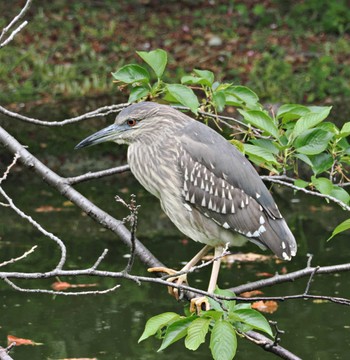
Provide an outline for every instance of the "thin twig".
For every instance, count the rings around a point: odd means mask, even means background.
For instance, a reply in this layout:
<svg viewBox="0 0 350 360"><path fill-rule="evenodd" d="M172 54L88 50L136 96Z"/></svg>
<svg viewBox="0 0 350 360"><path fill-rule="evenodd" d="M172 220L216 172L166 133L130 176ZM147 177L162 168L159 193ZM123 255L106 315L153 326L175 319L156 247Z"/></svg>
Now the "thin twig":
<svg viewBox="0 0 350 360"><path fill-rule="evenodd" d="M350 211L350 207L340 200L332 196L309 190L305 189L306 188L301 188L293 184L289 183L288 182L276 179L275 180L273 176L261 176L262 180L270 181L270 182L279 184L284 186L289 187L295 190L303 192L307 194L327 199L339 205L344 209L348 211Z"/></svg>
<svg viewBox="0 0 350 360"><path fill-rule="evenodd" d="M31 5L32 1L33 0L27 0L26 4L24 6L21 10L18 15L16 15L6 27L4 27L0 35L0 48L3 47L9 43L13 39L16 34L20 32L27 23L27 21L23 22L20 26L16 28L8 38L1 43L4 37L17 22L22 19L29 9Z"/></svg>
<svg viewBox="0 0 350 360"><path fill-rule="evenodd" d="M113 287L103 290L90 291L70 292L59 291L43 289L28 289L19 287L7 278L3 278L4 281L14 289L20 292L31 293L38 293L54 295L72 296L93 295L100 295L109 293L114 291L120 287L120 285L119 284Z"/></svg>
<svg viewBox="0 0 350 360"><path fill-rule="evenodd" d="M6 266L6 265L14 263L23 259L29 255L34 252L37 247L37 245L34 245L31 249L27 251L23 254L20 256L16 258L14 258L10 260L0 263L0 267Z"/></svg>
<svg viewBox="0 0 350 360"><path fill-rule="evenodd" d="M15 205L13 201L7 194L3 189L4 188L0 187L0 193L6 200L10 206L21 218L25 219L30 223L38 230L43 234L51 239L57 243L59 247L61 252L61 256L56 268L57 269L62 269L63 266L66 260L66 247L62 240L50 232L46 231L43 227L30 216L26 214Z"/></svg>

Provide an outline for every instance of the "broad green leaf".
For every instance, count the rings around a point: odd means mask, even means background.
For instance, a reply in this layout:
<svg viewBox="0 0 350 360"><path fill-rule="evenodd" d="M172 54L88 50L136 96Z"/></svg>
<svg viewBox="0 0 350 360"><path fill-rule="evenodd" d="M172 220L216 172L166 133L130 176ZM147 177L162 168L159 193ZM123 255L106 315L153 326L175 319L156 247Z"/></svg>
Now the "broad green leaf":
<svg viewBox="0 0 350 360"><path fill-rule="evenodd" d="M181 316L173 312L167 312L155 316L149 319L146 323L144 331L138 341L139 342L140 342L157 333L158 330L170 322L175 320Z"/></svg>
<svg viewBox="0 0 350 360"><path fill-rule="evenodd" d="M350 122L348 122L344 124L340 132L340 136L342 137L346 137L350 135Z"/></svg>
<svg viewBox="0 0 350 360"><path fill-rule="evenodd" d="M237 339L235 331L232 325L228 321L222 320L218 320L215 324L211 332L210 345L211 352L214 360L232 360L236 354L237 344Z"/></svg>
<svg viewBox="0 0 350 360"><path fill-rule="evenodd" d="M347 219L341 223L333 230L332 235L326 240L328 241L332 239L335 236L340 233L350 229L350 219Z"/></svg>
<svg viewBox="0 0 350 360"><path fill-rule="evenodd" d="M196 316L190 316L192 317L183 318L179 320L174 322L170 325L168 327L165 334L161 345L159 349L157 350L158 352L163 350L175 342L186 336L189 325L197 318L199 317Z"/></svg>
<svg viewBox="0 0 350 360"><path fill-rule="evenodd" d="M264 161L275 164L279 164L278 163L272 153L264 148L263 148L259 146L248 144L244 144L244 150L247 155L254 155L259 157L263 159Z"/></svg>
<svg viewBox="0 0 350 360"><path fill-rule="evenodd" d="M350 196L348 192L344 189L338 186L334 185L333 184L333 188L331 192L330 191L330 195L334 197L348 205L350 200Z"/></svg>
<svg viewBox="0 0 350 360"><path fill-rule="evenodd" d="M214 292L214 294L223 296L228 297L235 297L235 293L229 290L221 289L217 287ZM226 310L230 312L234 307L236 305L236 301L234 300L223 300L223 305L225 309Z"/></svg>
<svg viewBox="0 0 350 360"><path fill-rule="evenodd" d="M325 119L329 115L331 108L332 107L324 107L320 108L316 108L320 110L317 111L308 113L302 116L296 123L291 135L291 140L295 140L294 139L305 131L309 129L314 127Z"/></svg>
<svg viewBox="0 0 350 360"><path fill-rule="evenodd" d="M167 84L166 86L167 90L170 94L173 97L181 104L188 107L193 113L197 114L198 112L199 103L197 98L192 89L180 84Z"/></svg>
<svg viewBox="0 0 350 360"><path fill-rule="evenodd" d="M197 350L200 345L205 342L205 338L207 333L209 329L209 325L211 321L211 319L207 318L197 318L190 324L187 330L187 335L185 341L185 345L187 349L192 350Z"/></svg>
<svg viewBox="0 0 350 360"><path fill-rule="evenodd" d="M278 119L282 117L283 121L284 122L297 119L306 114L310 112L310 110L305 106L300 105L296 104L285 104L281 106L280 106L277 112L276 117Z"/></svg>
<svg viewBox="0 0 350 360"><path fill-rule="evenodd" d="M181 78L181 83L184 84L191 84L189 85L198 84L203 84L206 82L202 78L190 75L186 75Z"/></svg>
<svg viewBox="0 0 350 360"><path fill-rule="evenodd" d="M239 321L244 323L250 326L251 328L262 331L273 337L273 334L270 326L268 322L264 316L259 312L253 309L242 309L234 312L230 314L230 318L235 321Z"/></svg>
<svg viewBox="0 0 350 360"><path fill-rule="evenodd" d="M314 175L313 177L312 175L311 180L313 184L319 192L323 194L330 195L333 189L333 184L329 179L322 177L316 178Z"/></svg>
<svg viewBox="0 0 350 360"><path fill-rule="evenodd" d="M296 181L295 179L294 185L300 188L306 188L309 184L309 183L303 180L299 179L297 179Z"/></svg>
<svg viewBox="0 0 350 360"><path fill-rule="evenodd" d="M272 118L264 112L259 110L251 110L247 111L240 109L238 110L244 118L245 122L249 123L265 131L269 134L274 136L275 138L279 138L279 134L278 129L274 122Z"/></svg>
<svg viewBox="0 0 350 360"><path fill-rule="evenodd" d="M240 86L230 86L230 87L226 89L225 93L230 94L231 94L236 97L242 101L248 106L256 105L258 103L259 99L259 98L256 93L247 87L238 85Z"/></svg>
<svg viewBox="0 0 350 360"><path fill-rule="evenodd" d="M318 129L324 130L328 132L330 132L334 134L339 134L339 130L336 125L330 122L326 121L319 124L317 126Z"/></svg>
<svg viewBox="0 0 350 360"><path fill-rule="evenodd" d="M223 91L217 91L213 93L213 101L218 112L222 112L224 110L225 104L225 95Z"/></svg>
<svg viewBox="0 0 350 360"><path fill-rule="evenodd" d="M315 155L320 153L324 151L328 146L328 142L332 139L334 135L332 132L329 132L317 128L313 129L306 130L302 135L301 133L295 140L293 144L296 149L300 153L308 155Z"/></svg>
<svg viewBox="0 0 350 360"><path fill-rule="evenodd" d="M268 139L253 139L252 141L251 139L251 143L262 148L264 148L270 152L275 155L278 155L279 151L279 149L278 147L272 140Z"/></svg>
<svg viewBox="0 0 350 360"><path fill-rule="evenodd" d="M233 310L236 311L240 309L249 309L251 308L251 304L249 303L238 303L240 304L236 304Z"/></svg>
<svg viewBox="0 0 350 360"><path fill-rule="evenodd" d="M235 96L225 91L225 99L226 105L230 105L238 107L243 105L245 103L242 100Z"/></svg>
<svg viewBox="0 0 350 360"><path fill-rule="evenodd" d="M164 72L167 62L167 52L161 49L157 49L149 52L142 51L138 51L136 52L153 70L158 78L161 78Z"/></svg>
<svg viewBox="0 0 350 360"><path fill-rule="evenodd" d="M122 67L112 74L113 78L117 80L127 84L132 84L137 82L144 83L149 83L150 79L150 76L147 70L143 67L136 64L130 64Z"/></svg>
<svg viewBox="0 0 350 360"><path fill-rule="evenodd" d="M130 103L132 103L148 95L150 91L149 88L142 86L136 86L131 89L128 101Z"/></svg>
<svg viewBox="0 0 350 360"><path fill-rule="evenodd" d="M205 79L207 83L206 85L211 86L214 82L214 73L210 71L206 70L193 69L194 73L203 79Z"/></svg>
<svg viewBox="0 0 350 360"><path fill-rule="evenodd" d="M312 169L315 175L321 174L331 168L333 164L333 160L332 156L328 153L322 153L317 155L311 156L308 158L311 160L312 164Z"/></svg>
<svg viewBox="0 0 350 360"><path fill-rule="evenodd" d="M311 167L313 167L313 164L309 157L307 155L301 154L296 153L294 156L294 157L299 159L304 162Z"/></svg>

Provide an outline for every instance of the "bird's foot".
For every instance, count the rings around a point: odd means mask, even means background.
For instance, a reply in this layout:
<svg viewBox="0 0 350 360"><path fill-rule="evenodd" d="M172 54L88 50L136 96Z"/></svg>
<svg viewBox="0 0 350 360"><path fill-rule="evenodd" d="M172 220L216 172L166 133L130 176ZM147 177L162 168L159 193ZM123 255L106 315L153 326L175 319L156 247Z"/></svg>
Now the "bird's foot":
<svg viewBox="0 0 350 360"><path fill-rule="evenodd" d="M206 311L210 310L210 305L208 301L208 298L204 296L200 297L198 297L191 299L190 306L190 312L198 314L202 311Z"/></svg>
<svg viewBox="0 0 350 360"><path fill-rule="evenodd" d="M182 274L182 275L171 277L168 278L167 281L172 282L179 286L182 285L188 285L187 279L187 275L186 274ZM165 273L169 275L175 275L179 272L176 270L164 267L152 267L154 268L150 268L146 271L151 272L160 272ZM179 300L181 295L181 291L179 288L171 287L173 286L168 286L168 293L173 296L177 300Z"/></svg>

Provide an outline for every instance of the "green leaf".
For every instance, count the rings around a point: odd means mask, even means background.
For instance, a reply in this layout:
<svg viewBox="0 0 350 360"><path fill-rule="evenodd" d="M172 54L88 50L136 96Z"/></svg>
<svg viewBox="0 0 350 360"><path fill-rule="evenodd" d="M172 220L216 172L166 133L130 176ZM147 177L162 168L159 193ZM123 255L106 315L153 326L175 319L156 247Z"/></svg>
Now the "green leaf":
<svg viewBox="0 0 350 360"><path fill-rule="evenodd" d="M309 184L309 183L303 180L299 179L297 179L296 181L295 179L294 185L300 188L306 188Z"/></svg>
<svg viewBox="0 0 350 360"><path fill-rule="evenodd" d="M259 146L248 144L244 144L244 150L247 155L250 155L257 156L263 159L264 161L275 164L278 164L273 154L268 150Z"/></svg>
<svg viewBox="0 0 350 360"><path fill-rule="evenodd" d="M185 341L185 345L187 349L192 350L197 350L200 345L205 342L205 338L207 333L209 329L209 325L211 321L211 319L207 318L197 318L190 324L187 331L187 335Z"/></svg>
<svg viewBox="0 0 350 360"><path fill-rule="evenodd" d="M331 192L330 191L330 195L334 197L348 205L350 200L350 196L346 190L336 185L333 185L333 188Z"/></svg>
<svg viewBox="0 0 350 360"><path fill-rule="evenodd" d="M212 86L212 85L214 82L214 73L210 71L206 70L193 69L194 73L203 79L205 79L207 83L208 86Z"/></svg>
<svg viewBox="0 0 350 360"><path fill-rule="evenodd" d="M140 99L147 96L150 92L149 88L142 86L136 86L131 89L129 97L128 102L131 103L135 102Z"/></svg>
<svg viewBox="0 0 350 360"><path fill-rule="evenodd" d="M217 91L213 93L213 101L218 112L222 112L224 110L226 98L225 97L224 91Z"/></svg>
<svg viewBox="0 0 350 360"><path fill-rule="evenodd" d="M312 176L311 179L313 184L319 192L323 194L330 195L333 189L333 184L329 179L322 177L317 178L314 176Z"/></svg>
<svg viewBox="0 0 350 360"><path fill-rule="evenodd" d="M221 289L217 287L214 292L214 294L227 297L234 297L236 296L235 293L229 290ZM235 307L236 303L236 301L234 300L223 300L223 305L225 309L229 312Z"/></svg>
<svg viewBox="0 0 350 360"><path fill-rule="evenodd" d="M170 322L175 320L181 316L173 312L167 312L155 316L149 319L146 323L144 331L138 341L139 342L140 342L157 333L158 330Z"/></svg>
<svg viewBox="0 0 350 360"><path fill-rule="evenodd" d="M149 52L142 51L138 51L136 52L153 70L158 78L158 79L161 78L164 72L167 62L167 52L161 49L157 49Z"/></svg>
<svg viewBox="0 0 350 360"><path fill-rule="evenodd" d="M350 229L350 219L347 219L341 223L333 230L332 235L326 240L328 241L332 239L335 236L340 233Z"/></svg>
<svg viewBox="0 0 350 360"><path fill-rule="evenodd" d="M264 112L259 110L251 110L247 111L240 109L238 110L244 118L245 122L249 123L265 131L269 134L274 136L275 138L279 138L279 134L278 129L274 122L272 118Z"/></svg>
<svg viewBox="0 0 350 360"><path fill-rule="evenodd" d="M334 135L332 132L329 132L316 128L307 130L296 138L293 144L296 149L300 153L308 155L315 155L320 153L324 151L328 146L328 142L332 139Z"/></svg>
<svg viewBox="0 0 350 360"><path fill-rule="evenodd" d="M312 169L315 175L321 174L331 168L333 164L333 160L332 156L328 153L322 153L317 155L311 156L309 157L312 163Z"/></svg>
<svg viewBox="0 0 350 360"><path fill-rule="evenodd" d="M180 84L167 84L166 86L167 90L170 94L173 97L181 104L189 108L193 113L197 114L198 110L199 104L198 100L192 89Z"/></svg>
<svg viewBox="0 0 350 360"><path fill-rule="evenodd" d="M290 137L292 141L298 136L303 133L307 130L314 127L325 119L329 115L331 108L332 107L321 107L323 108L317 107L318 108L313 107L312 109L316 110L317 108L317 111L308 113L304 115L297 121Z"/></svg>
<svg viewBox="0 0 350 360"><path fill-rule="evenodd" d="M130 64L122 67L112 74L113 78L117 80L127 84L132 84L137 82L144 83L149 83L150 79L150 76L147 70L143 67L136 64Z"/></svg>
<svg viewBox="0 0 350 360"><path fill-rule="evenodd" d="M192 317L183 318L170 324L167 329L161 345L159 349L157 350L158 352L163 350L175 342L186 336L189 325L197 318L199 317L195 316L190 316Z"/></svg>
<svg viewBox="0 0 350 360"><path fill-rule="evenodd" d="M278 147L272 140L268 139L255 139L251 140L251 143L258 146L262 148L264 148L270 152L275 155L278 155L279 151L279 149Z"/></svg>
<svg viewBox="0 0 350 360"><path fill-rule="evenodd" d="M253 309L242 309L236 311L229 315L231 316L229 317L236 321L239 321L250 326L251 328L262 331L273 337L273 334L270 326L268 322L264 316L259 312Z"/></svg>
<svg viewBox="0 0 350 360"><path fill-rule="evenodd" d="M214 360L232 360L236 354L237 344L237 339L235 331L232 325L228 321L222 320L218 320L215 324L211 332L210 345L211 352Z"/></svg>
<svg viewBox="0 0 350 360"><path fill-rule="evenodd" d="M297 104L285 104L281 106L280 106L277 112L276 117L278 119L282 117L282 122L286 122L297 119L306 114L310 112L310 110L305 106L304 106Z"/></svg>
<svg viewBox="0 0 350 360"><path fill-rule="evenodd" d="M186 75L181 78L181 83L184 84L189 84L191 85L204 83L205 82L204 79L194 76L190 75Z"/></svg>
<svg viewBox="0 0 350 360"><path fill-rule="evenodd" d="M311 167L313 167L313 163L311 161L309 157L303 154L295 154L294 157L299 159L304 162Z"/></svg>
<svg viewBox="0 0 350 360"><path fill-rule="evenodd" d="M344 124L340 132L340 136L342 137L346 137L350 135L350 122L348 122Z"/></svg>
<svg viewBox="0 0 350 360"><path fill-rule="evenodd" d="M247 87L243 86L231 86L225 90L225 93L230 94L242 101L248 106L254 106L258 103L259 99L259 98L256 93Z"/></svg>

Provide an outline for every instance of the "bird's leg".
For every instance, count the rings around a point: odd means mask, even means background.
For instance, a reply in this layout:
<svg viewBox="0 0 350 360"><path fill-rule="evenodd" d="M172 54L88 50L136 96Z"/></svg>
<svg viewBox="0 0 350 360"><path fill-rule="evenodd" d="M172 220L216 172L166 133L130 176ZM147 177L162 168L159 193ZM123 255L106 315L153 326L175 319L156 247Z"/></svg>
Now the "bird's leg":
<svg viewBox="0 0 350 360"><path fill-rule="evenodd" d="M224 248L221 246L217 246L216 248L215 246L214 258L214 262L213 262L211 275L208 288L208 293L213 294L215 290L219 273L221 261L221 257L223 253ZM190 309L191 312L196 312L198 315L201 310L206 310L206 311L210 309L210 306L207 298L205 297L196 297L191 300Z"/></svg>
<svg viewBox="0 0 350 360"><path fill-rule="evenodd" d="M181 272L189 271L193 267L209 252L212 247L213 246L207 245L199 251L180 271ZM169 275L176 275L177 271L175 270L164 267L155 267L153 268L149 268L147 272L163 272ZM183 274L181 275L172 277L167 280L178 284L176 285L188 284L187 279L187 274ZM178 300L180 296L180 289L168 286L168 290L169 294L173 296Z"/></svg>

